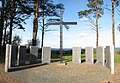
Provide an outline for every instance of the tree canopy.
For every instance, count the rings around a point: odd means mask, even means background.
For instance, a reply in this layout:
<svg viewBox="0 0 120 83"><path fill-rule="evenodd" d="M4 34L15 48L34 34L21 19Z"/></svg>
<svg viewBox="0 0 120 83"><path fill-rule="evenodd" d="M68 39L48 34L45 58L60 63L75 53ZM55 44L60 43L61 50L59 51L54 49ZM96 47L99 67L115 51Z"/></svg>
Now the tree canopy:
<svg viewBox="0 0 120 83"><path fill-rule="evenodd" d="M15 45L20 45L20 44L22 40L19 35L15 35L13 38L12 44Z"/></svg>
<svg viewBox="0 0 120 83"><path fill-rule="evenodd" d="M80 18L85 17L90 17L88 16L93 15L93 17L96 17L96 7L98 10L98 17L101 17L104 13L102 6L103 4L103 0L88 0L88 4L87 5L89 9L85 10L82 10L78 12L78 15Z"/></svg>

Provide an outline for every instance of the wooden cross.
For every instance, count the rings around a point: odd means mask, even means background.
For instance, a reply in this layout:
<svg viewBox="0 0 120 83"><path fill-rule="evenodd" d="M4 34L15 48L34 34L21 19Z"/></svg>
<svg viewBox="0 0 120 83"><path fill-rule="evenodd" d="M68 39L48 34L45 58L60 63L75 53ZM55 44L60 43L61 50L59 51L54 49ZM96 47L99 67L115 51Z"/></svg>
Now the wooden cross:
<svg viewBox="0 0 120 83"><path fill-rule="evenodd" d="M77 22L63 22L63 12L64 11L60 10L60 22L50 22L46 24L49 25L60 25L60 63L64 62L63 61L63 26L61 25L77 25Z"/></svg>

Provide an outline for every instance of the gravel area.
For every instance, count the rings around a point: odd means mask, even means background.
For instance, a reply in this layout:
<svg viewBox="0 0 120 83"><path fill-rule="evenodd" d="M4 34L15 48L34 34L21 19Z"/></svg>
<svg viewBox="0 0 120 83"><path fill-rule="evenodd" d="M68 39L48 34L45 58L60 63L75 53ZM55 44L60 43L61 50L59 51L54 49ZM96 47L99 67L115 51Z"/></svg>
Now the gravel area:
<svg viewBox="0 0 120 83"><path fill-rule="evenodd" d="M27 68L26 70L26 68L22 70L14 71L7 73L4 72L4 66L3 62L2 65L0 62L0 83L120 83L120 64L115 64L115 74L113 75L110 74L110 70L108 68L100 66L101 65L92 64L94 65L84 63L80 64L74 64L69 62L67 65L58 65L57 63L53 63L48 65L44 65L35 67Z"/></svg>
<svg viewBox="0 0 120 83"><path fill-rule="evenodd" d="M113 75L108 76L107 79L101 81L98 83L120 83L120 63L116 63L115 66L115 74Z"/></svg>
<svg viewBox="0 0 120 83"><path fill-rule="evenodd" d="M77 64L69 63L66 65L59 65L56 63L52 63L52 64L36 67L23 70L18 71L10 72L10 75L15 78L21 80L25 83L57 83L55 82L60 83L98 83L99 81L107 79L107 78L110 74L110 70L108 68L93 64L94 65L84 63L80 64Z"/></svg>

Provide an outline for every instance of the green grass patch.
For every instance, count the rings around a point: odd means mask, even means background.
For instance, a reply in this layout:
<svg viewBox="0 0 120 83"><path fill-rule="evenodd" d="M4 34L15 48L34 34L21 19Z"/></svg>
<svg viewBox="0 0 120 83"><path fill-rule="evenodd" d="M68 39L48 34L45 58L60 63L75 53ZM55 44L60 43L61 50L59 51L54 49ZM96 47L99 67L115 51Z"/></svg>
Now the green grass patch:
<svg viewBox="0 0 120 83"><path fill-rule="evenodd" d="M81 60L84 61L85 59L85 54L81 54Z"/></svg>
<svg viewBox="0 0 120 83"><path fill-rule="evenodd" d="M51 57L51 59L60 59L60 58L59 54L52 54Z"/></svg>
<svg viewBox="0 0 120 83"><path fill-rule="evenodd" d="M72 55L65 55L67 56L63 56L63 60L66 61L72 61ZM115 57L114 62L116 63L120 63L120 54L116 54ZM81 56L81 60L84 61L85 61L85 54L82 54ZM94 60L97 60L96 55L95 53L94 56ZM56 59L60 59L58 58L60 57L56 58ZM55 58L54 57L54 59L55 59Z"/></svg>
<svg viewBox="0 0 120 83"><path fill-rule="evenodd" d="M120 63L120 54L116 54L114 58L114 62L116 63Z"/></svg>
<svg viewBox="0 0 120 83"><path fill-rule="evenodd" d="M72 61L72 55L66 55L68 56L63 56L63 60L66 61ZM84 61L85 61L85 54L81 54L81 60ZM94 54L94 60L96 60L96 54Z"/></svg>
<svg viewBox="0 0 120 83"><path fill-rule="evenodd" d="M72 56L68 55L70 56L63 56L63 60L67 62L70 61L72 61Z"/></svg>

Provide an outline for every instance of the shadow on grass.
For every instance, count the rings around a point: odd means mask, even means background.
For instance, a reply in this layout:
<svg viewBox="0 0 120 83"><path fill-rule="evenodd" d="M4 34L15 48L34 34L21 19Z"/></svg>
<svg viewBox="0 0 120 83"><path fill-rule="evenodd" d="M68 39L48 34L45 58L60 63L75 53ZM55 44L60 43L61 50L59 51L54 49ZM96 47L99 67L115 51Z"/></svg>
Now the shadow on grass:
<svg viewBox="0 0 120 83"><path fill-rule="evenodd" d="M84 59L82 59L81 62L82 63L86 62L86 60ZM95 58L94 63L95 64L97 60Z"/></svg>
<svg viewBox="0 0 120 83"><path fill-rule="evenodd" d="M83 63L87 60L83 59L82 58L81 63Z"/></svg>
<svg viewBox="0 0 120 83"><path fill-rule="evenodd" d="M51 60L51 63L57 62L61 60L56 59L58 60Z"/></svg>
<svg viewBox="0 0 120 83"><path fill-rule="evenodd" d="M94 58L94 65L97 61L96 58L95 60Z"/></svg>
<svg viewBox="0 0 120 83"><path fill-rule="evenodd" d="M66 60L66 62L70 62L72 60Z"/></svg>
<svg viewBox="0 0 120 83"><path fill-rule="evenodd" d="M73 60L71 60L65 59L62 61L69 62Z"/></svg>
<svg viewBox="0 0 120 83"><path fill-rule="evenodd" d="M32 68L40 66L49 65L46 63L44 64L40 63L38 64L34 64L21 66L13 67L9 69L9 72L19 71Z"/></svg>

